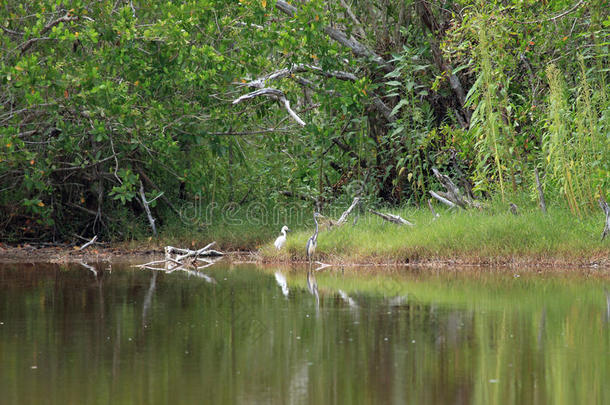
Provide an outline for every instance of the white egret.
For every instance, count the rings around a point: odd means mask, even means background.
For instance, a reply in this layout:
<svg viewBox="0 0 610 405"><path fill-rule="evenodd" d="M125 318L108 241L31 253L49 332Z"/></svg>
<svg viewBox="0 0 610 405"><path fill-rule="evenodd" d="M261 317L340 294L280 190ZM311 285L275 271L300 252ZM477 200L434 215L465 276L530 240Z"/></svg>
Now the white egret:
<svg viewBox="0 0 610 405"><path fill-rule="evenodd" d="M279 250L283 247L286 242L287 236L286 232L290 232L290 230L287 226L283 226L281 230L281 235L275 240L274 244L277 250Z"/></svg>

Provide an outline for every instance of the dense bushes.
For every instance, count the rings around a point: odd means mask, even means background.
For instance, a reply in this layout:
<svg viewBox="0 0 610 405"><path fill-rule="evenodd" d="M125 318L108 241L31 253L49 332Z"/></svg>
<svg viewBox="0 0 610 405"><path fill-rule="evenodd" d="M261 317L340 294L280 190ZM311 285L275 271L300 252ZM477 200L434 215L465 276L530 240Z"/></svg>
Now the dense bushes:
<svg viewBox="0 0 610 405"><path fill-rule="evenodd" d="M149 201L164 192L153 211L160 221L178 215L182 207L197 201L212 204L295 201L307 207L314 200L328 203L359 191L371 199L395 204L423 202L434 183L430 168L439 167L483 195L533 189L533 168L540 168L551 203L567 202L572 211L585 214L610 187L610 101L608 91L608 49L610 21L604 2L475 2L361 1L329 5L322 1L301 2L198 0L179 2L112 1L44 1L34 2L6 1L1 8L0 108L0 239L63 238L78 234L128 238L147 226L139 192L141 183ZM262 96L234 105L236 98L262 87L278 89L307 126L301 127L288 114L284 104ZM266 78L255 88L253 80L283 69L293 68L289 73Z"/></svg>

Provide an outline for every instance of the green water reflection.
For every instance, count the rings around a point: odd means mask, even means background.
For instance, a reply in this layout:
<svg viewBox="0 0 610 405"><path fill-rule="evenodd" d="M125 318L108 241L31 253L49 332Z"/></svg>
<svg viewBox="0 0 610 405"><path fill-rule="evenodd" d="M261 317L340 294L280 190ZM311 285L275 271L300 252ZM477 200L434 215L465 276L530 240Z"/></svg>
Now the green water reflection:
<svg viewBox="0 0 610 405"><path fill-rule="evenodd" d="M78 265L5 265L0 268L0 404L219 404L230 403L387 404L601 404L610 402L610 302L608 278L588 275L504 274L383 270L382 274L361 269L325 270L309 280L303 270L217 264L208 270L208 280L183 273L167 274L134 269L124 265L94 264L97 274ZM317 283L318 300L312 293Z"/></svg>

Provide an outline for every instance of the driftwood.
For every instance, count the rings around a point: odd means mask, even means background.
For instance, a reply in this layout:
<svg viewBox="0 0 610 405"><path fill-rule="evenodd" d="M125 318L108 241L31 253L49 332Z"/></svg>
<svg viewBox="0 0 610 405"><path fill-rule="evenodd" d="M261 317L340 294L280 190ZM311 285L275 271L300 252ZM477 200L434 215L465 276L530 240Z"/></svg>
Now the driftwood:
<svg viewBox="0 0 610 405"><path fill-rule="evenodd" d="M451 208L453 208L457 206L456 204L441 196L435 192L433 191L429 191L432 196L436 199L442 203L447 205Z"/></svg>
<svg viewBox="0 0 610 405"><path fill-rule="evenodd" d="M96 234L93 238L86 243L81 246L78 250L80 251L85 249L94 243L95 243L98 237Z"/></svg>
<svg viewBox="0 0 610 405"><path fill-rule="evenodd" d="M181 261L187 258L194 257L217 256L223 256L224 254L219 251L210 248L216 244L216 242L213 242L200 249L195 251L187 249L178 248L170 246L166 246L164 249L166 258L171 258L172 253L178 254L174 260Z"/></svg>
<svg viewBox="0 0 610 405"><path fill-rule="evenodd" d="M169 273L179 270L205 279L210 282L214 281L208 276L197 272L212 265L217 261L208 258L213 257L223 256L222 252L210 248L217 242L213 242L200 249L193 250L178 248L170 246L164 247L165 255L165 259L153 261L143 264L133 266L136 267L150 270L163 271Z"/></svg>
<svg viewBox="0 0 610 405"><path fill-rule="evenodd" d="M368 211L382 218L387 221L400 225L414 226L414 224L408 221L397 215L391 214L387 214L381 213L371 209Z"/></svg>
<svg viewBox="0 0 610 405"><path fill-rule="evenodd" d="M603 197L604 196L600 196L599 203L600 206L604 212L605 216L605 225L602 234L601 240L603 241L610 231L610 207Z"/></svg>
<svg viewBox="0 0 610 405"><path fill-rule="evenodd" d="M481 208L480 204L475 201L467 195L463 195L453 181L447 176L440 173L436 168L432 168L434 175L445 188L447 192L435 191L430 191L430 194L439 201L447 205L452 208L457 206L462 209L473 207L476 208Z"/></svg>

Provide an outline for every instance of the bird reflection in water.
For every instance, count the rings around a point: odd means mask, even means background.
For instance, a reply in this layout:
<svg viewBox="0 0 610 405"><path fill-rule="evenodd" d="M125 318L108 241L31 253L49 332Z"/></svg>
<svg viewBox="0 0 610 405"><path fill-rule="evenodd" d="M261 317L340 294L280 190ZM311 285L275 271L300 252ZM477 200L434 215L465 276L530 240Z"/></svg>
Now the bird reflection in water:
<svg viewBox="0 0 610 405"><path fill-rule="evenodd" d="M315 276L314 271L310 270L308 270L307 275L307 286L310 293L315 296L316 302L316 308L320 307L319 306L319 295L317 282Z"/></svg>
<svg viewBox="0 0 610 405"><path fill-rule="evenodd" d="M277 283L281 290L284 297L288 298L289 293L289 289L287 285L287 281L285 275L278 271L274 274Z"/></svg>

